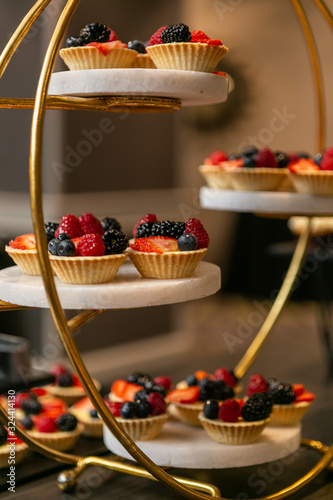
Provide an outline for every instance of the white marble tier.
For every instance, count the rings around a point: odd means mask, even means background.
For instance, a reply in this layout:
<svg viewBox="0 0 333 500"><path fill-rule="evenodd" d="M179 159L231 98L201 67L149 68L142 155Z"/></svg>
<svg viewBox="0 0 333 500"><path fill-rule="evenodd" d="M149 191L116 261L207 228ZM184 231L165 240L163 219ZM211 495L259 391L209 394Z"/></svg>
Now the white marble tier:
<svg viewBox="0 0 333 500"><path fill-rule="evenodd" d="M139 96L173 98L180 99L183 106L213 104L226 101L228 96L228 78L221 75L191 71L132 68L122 68L120 69L100 69L58 72L52 75L48 91L49 95L85 97L108 96Z"/></svg>
<svg viewBox="0 0 333 500"><path fill-rule="evenodd" d="M178 422L170 421L163 426L161 434L153 440L137 442L140 449L159 466L187 468L192 469L220 469L244 467L279 460L296 451L300 447L301 433L300 425L289 427L279 427L267 426L260 437L255 443L244 445L229 445L221 444L211 440L203 429L189 426ZM110 451L124 458L134 460L131 456L104 424L104 443Z"/></svg>
<svg viewBox="0 0 333 500"><path fill-rule="evenodd" d="M333 196L305 194L306 193L284 192L247 191L225 190L220 190L207 187L200 188L200 203L203 208L217 210L235 212L250 212L263 214L319 216L328 216L333 214Z"/></svg>
<svg viewBox="0 0 333 500"><path fill-rule="evenodd" d="M124 309L154 306L177 303L198 299L214 294L221 288L221 274L219 266L206 262L200 262L192 277L184 279L175 279L163 280L142 278L131 262L125 262L120 268L114 280L109 283L94 285L72 285L63 283L55 276L55 283L61 304L64 309ZM48 308L49 306L41 277L24 275L16 265L0 270L0 300L14 304L31 307Z"/></svg>

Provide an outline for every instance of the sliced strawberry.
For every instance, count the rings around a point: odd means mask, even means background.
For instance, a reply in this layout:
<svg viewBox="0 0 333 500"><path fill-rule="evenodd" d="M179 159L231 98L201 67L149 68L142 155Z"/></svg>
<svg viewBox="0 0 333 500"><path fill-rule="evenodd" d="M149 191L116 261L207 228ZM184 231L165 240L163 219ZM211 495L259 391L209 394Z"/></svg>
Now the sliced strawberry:
<svg viewBox="0 0 333 500"><path fill-rule="evenodd" d="M320 169L315 163L312 159L302 158L297 160L297 161L290 164L289 169L291 172L296 173L304 171L319 171Z"/></svg>
<svg viewBox="0 0 333 500"><path fill-rule="evenodd" d="M36 249L36 242L35 235L33 234L27 234L19 236L9 242L9 246L12 248L22 250L32 250Z"/></svg>
<svg viewBox="0 0 333 500"><path fill-rule="evenodd" d="M47 390L46 390L42 388L33 388L28 391L31 393L37 394L35 395L39 397L42 396L46 395L48 394Z"/></svg>
<svg viewBox="0 0 333 500"><path fill-rule="evenodd" d="M79 387L83 387L79 378L75 373L72 373L73 386Z"/></svg>
<svg viewBox="0 0 333 500"><path fill-rule="evenodd" d="M157 222L158 220L155 214L147 214L139 220L136 224L133 230L133 235L134 239L136 237L136 233L138 226L147 222Z"/></svg>
<svg viewBox="0 0 333 500"><path fill-rule="evenodd" d="M113 48L127 48L127 44L123 43L119 40L114 40L114 41L98 43L100 42L92 42L84 46L90 46L94 47L100 51L103 55L107 55Z"/></svg>
<svg viewBox="0 0 333 500"><path fill-rule="evenodd" d="M116 379L118 380L114 381L111 387L111 392L116 396L122 399L126 388L129 383L128 381L121 379Z"/></svg>
<svg viewBox="0 0 333 500"><path fill-rule="evenodd" d="M42 413L52 418L53 419L55 419L60 415L66 412L67 410L67 406L64 401L59 398L53 398L50 401L43 403L42 409Z"/></svg>
<svg viewBox="0 0 333 500"><path fill-rule="evenodd" d="M177 239L160 236L155 236L149 237L135 239L134 243L130 245L130 248L134 250L143 252L148 253L155 253L162 254L166 252L171 252L178 251Z"/></svg>
<svg viewBox="0 0 333 500"><path fill-rule="evenodd" d="M171 401L172 402L179 403L183 403L190 404L195 402L199 400L200 389L199 386L190 386L189 388L185 389L176 389L172 391L168 394L167 399Z"/></svg>
<svg viewBox="0 0 333 500"><path fill-rule="evenodd" d="M89 398L87 397L85 397L80 400L76 402L73 406L74 409L77 409L88 410L93 408L93 406Z"/></svg>
<svg viewBox="0 0 333 500"><path fill-rule="evenodd" d="M125 389L123 396L124 401L134 401L134 397L137 392L143 389L143 387L139 385L131 383L129 383Z"/></svg>
<svg viewBox="0 0 333 500"><path fill-rule="evenodd" d="M227 167L230 168L230 167L235 168L243 167L243 160L241 159L238 159L234 160L230 160L221 162L220 165L223 168Z"/></svg>
<svg viewBox="0 0 333 500"><path fill-rule="evenodd" d="M309 391L304 391L301 395L297 397L295 403L302 402L312 402L315 398L315 394Z"/></svg>
<svg viewBox="0 0 333 500"><path fill-rule="evenodd" d="M305 389L305 388L303 384L293 384L292 386L295 394L296 396L297 397L304 393Z"/></svg>
<svg viewBox="0 0 333 500"><path fill-rule="evenodd" d="M217 151L212 152L209 156L205 161L206 164L215 165L219 165L220 163L228 160L228 156L224 151L220 150L215 150ZM206 162L207 160L207 164Z"/></svg>

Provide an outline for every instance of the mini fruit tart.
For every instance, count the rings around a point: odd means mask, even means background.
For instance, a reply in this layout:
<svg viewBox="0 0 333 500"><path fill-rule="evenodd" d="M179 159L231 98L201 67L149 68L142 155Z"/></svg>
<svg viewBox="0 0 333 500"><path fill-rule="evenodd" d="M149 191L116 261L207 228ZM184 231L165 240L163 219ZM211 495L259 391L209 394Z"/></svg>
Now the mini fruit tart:
<svg viewBox="0 0 333 500"><path fill-rule="evenodd" d="M88 397L85 397L70 407L68 411L76 417L79 422L83 425L83 430L82 434L85 436L95 438L102 438L103 434L103 421L99 416L97 411Z"/></svg>
<svg viewBox="0 0 333 500"><path fill-rule="evenodd" d="M314 156L314 158L301 158L292 163L289 168L291 180L297 192L305 193L309 193L317 195L333 195L333 148L329 148L324 151Z"/></svg>
<svg viewBox="0 0 333 500"><path fill-rule="evenodd" d="M249 398L245 403L234 399L227 399L221 404L215 400L211 400L207 401L202 412L198 417L207 434L215 441L223 444L240 445L252 443L258 440L265 427L268 423L272 407L272 397L266 393L256 393Z"/></svg>
<svg viewBox="0 0 333 500"><path fill-rule="evenodd" d="M21 270L25 274L35 276L39 276L41 273L37 253L36 240L34 234L25 234L16 237L15 239L10 241L8 245L5 246L5 250L15 263Z"/></svg>
<svg viewBox="0 0 333 500"><path fill-rule="evenodd" d="M128 375L126 379L118 379L113 382L111 386L111 390L108 397L111 402L116 402L135 401L138 392L142 392L142 395L147 395L151 392L159 392L164 399L170 390L172 385L171 379L166 376L162 376L153 377L149 374L142 372L133 372Z"/></svg>
<svg viewBox="0 0 333 500"><path fill-rule="evenodd" d="M90 23L80 30L79 36L73 36L67 39L66 44L66 48L61 49L59 54L67 66L71 71L76 70L96 69L119 68L130 67L137 56L137 52L127 47L128 46L117 39L116 33L107 26L100 23Z"/></svg>
<svg viewBox="0 0 333 500"><path fill-rule="evenodd" d="M226 152L221 150L216 150L211 153L206 159L205 157L203 164L199 166L199 172L204 178L208 186L214 189L232 189L231 181L229 172L222 166L223 162L229 161L228 165L231 165L231 158L230 161ZM241 160L237 159L234 162L234 166L241 166L242 164Z"/></svg>
<svg viewBox="0 0 333 500"><path fill-rule="evenodd" d="M147 221L147 218L156 218L155 214L149 214L142 218L136 226L135 238L127 252L135 267L144 278L169 279L189 278L194 272L197 266L207 251L209 244L209 237L205 229L199 219L190 219L186 222L164 221L151 220Z"/></svg>
<svg viewBox="0 0 333 500"><path fill-rule="evenodd" d="M2 424L0 424L0 469L14 467L20 463L28 452L28 446L19 439L12 431L8 429Z"/></svg>
<svg viewBox="0 0 333 500"><path fill-rule="evenodd" d="M255 374L250 377L247 390L248 397L255 393L267 393L272 397L273 405L270 424L278 426L292 426L298 424L315 398L314 394L306 390L302 384L291 384L281 382L275 378L271 378L265 379L261 374Z"/></svg>
<svg viewBox="0 0 333 500"><path fill-rule="evenodd" d="M221 40L212 40L206 34L201 31L190 31L187 25L180 23L179 24L163 26L156 31L150 39L146 48L148 53L158 69L182 70L206 72L210 73L214 71L218 63L228 52L228 48L224 46Z"/></svg>

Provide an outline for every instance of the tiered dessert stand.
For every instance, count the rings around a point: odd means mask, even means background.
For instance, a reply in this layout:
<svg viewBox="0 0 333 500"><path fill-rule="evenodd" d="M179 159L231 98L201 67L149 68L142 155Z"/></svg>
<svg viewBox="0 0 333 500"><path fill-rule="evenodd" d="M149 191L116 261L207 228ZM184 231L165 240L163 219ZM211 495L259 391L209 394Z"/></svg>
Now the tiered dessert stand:
<svg viewBox="0 0 333 500"><path fill-rule="evenodd" d="M110 112L124 109L135 112L177 111L182 105L201 104L224 101L227 97L227 79L219 75L167 72L167 81L161 70L151 75L148 70L115 70L115 87L107 87L100 70L91 70L86 80L91 87L82 89L75 81L75 75L68 73L51 76L65 31L81 0L68 0L60 16L47 50L40 76L35 99L0 98L0 106L10 108L33 108L30 159L30 192L33 222L42 277L24 277L15 266L0 271L0 310L13 310L28 307L49 307L65 350L88 395L105 424L105 442L112 450L115 445L121 454L135 460L140 465L97 457L82 457L56 451L35 441L20 427L15 428L17 435L32 449L53 459L74 466L71 470L59 475L59 487L66 489L74 485L79 475L87 466L96 465L120 472L158 480L182 496L192 499L223 498L216 487L206 483L170 475L160 466L169 465L203 469L202 463L192 463L189 457L193 454L188 446L175 445L181 461L166 458L170 444L168 437L139 447L116 422L96 388L82 360L72 335L75 330L106 310L160 305L196 299L215 293L220 288L220 269L211 263L201 262L192 278L182 280L143 280L129 263L124 265L113 283L81 287L61 283L52 275L44 233L44 223L42 199L42 179L41 168L45 109L79 109ZM208 468L236 467L274 460L281 457L281 444L288 443L291 451L299 446L300 428L278 432L270 431L271 445L260 441L253 446L227 447L228 454L234 456L227 463L220 457L223 446L203 439L200 428L188 432L196 434L196 445L200 447L202 456L210 456ZM302 263L310 233L310 218L307 231L300 236L292 261L281 289L271 310L252 344L235 369L236 376L242 378L258 354L272 327L287 300ZM237 193L224 193L223 200L220 193L203 188L201 194L202 205L207 208L218 208L222 210L235 210L240 205L247 211L270 213L272 205L276 207L275 213L285 212L286 207L279 194L274 195L262 193L251 202L251 194ZM316 441L302 440L301 444L319 452L323 455L315 467L292 485L266 498L270 500L284 498L301 488L315 477L325 468L332 468L333 448ZM5 70L13 54L35 21L52 0L38 0L24 18L10 39L0 58L0 78ZM313 60L317 86L318 103L319 149L323 148L323 98L319 64L314 44L306 17L299 0L291 0L304 29ZM302 213L310 216L330 213L329 204L321 198L309 210L305 208L308 201L290 194L288 213ZM332 16L322 0L313 0L331 25ZM63 309L83 309L80 313L67 322ZM0 406L0 419L5 424L9 416ZM172 91L167 93L166 83L172 77L174 85ZM132 82L128 71L136 75ZM144 71L144 84L139 79ZM178 440L184 443L184 435Z"/></svg>

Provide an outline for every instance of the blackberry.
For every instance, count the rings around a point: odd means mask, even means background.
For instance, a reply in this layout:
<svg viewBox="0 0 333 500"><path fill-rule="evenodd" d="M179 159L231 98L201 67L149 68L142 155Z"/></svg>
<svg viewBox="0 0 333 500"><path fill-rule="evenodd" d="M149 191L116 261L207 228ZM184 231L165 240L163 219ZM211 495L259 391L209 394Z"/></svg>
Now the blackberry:
<svg viewBox="0 0 333 500"><path fill-rule="evenodd" d="M138 226L136 234L136 238L148 237L153 236L162 236L177 239L184 233L185 229L185 222L178 222L167 220L168 221L149 222L142 224Z"/></svg>
<svg viewBox="0 0 333 500"><path fill-rule="evenodd" d="M192 251L196 249L198 242L196 236L191 233L184 233L179 236L179 237L177 241L179 251Z"/></svg>
<svg viewBox="0 0 333 500"><path fill-rule="evenodd" d="M58 223L52 222L46 222L44 225L46 237L47 237L47 241L49 242L53 239L55 238L55 233L59 225Z"/></svg>
<svg viewBox="0 0 333 500"><path fill-rule="evenodd" d="M105 246L105 255L118 254L122 253L128 246L128 241L125 235L120 231L112 229L106 231L102 236L103 242Z"/></svg>
<svg viewBox="0 0 333 500"><path fill-rule="evenodd" d="M198 381L195 375L193 374L189 375L188 375L185 380L188 386L194 386L198 385Z"/></svg>
<svg viewBox="0 0 333 500"><path fill-rule="evenodd" d="M131 383L136 384L138 383L138 380L139 378L144 376L144 374L140 372L133 372L127 376L126 380Z"/></svg>
<svg viewBox="0 0 333 500"><path fill-rule="evenodd" d="M6 429L3 424L0 424L0 446L4 445L6 443L8 435L8 433Z"/></svg>
<svg viewBox="0 0 333 500"><path fill-rule="evenodd" d="M79 35L82 40L84 46L85 45L93 42L102 43L107 42L109 39L111 31L106 25L99 23L92 23L87 25L81 29Z"/></svg>
<svg viewBox="0 0 333 500"><path fill-rule="evenodd" d="M136 383L139 385L141 385L148 391L152 389L152 388L155 384L153 378L148 374L141 374L138 378Z"/></svg>
<svg viewBox="0 0 333 500"><path fill-rule="evenodd" d="M57 426L60 431L65 431L63 432L71 431L75 430L77 426L78 422L77 418L72 414L68 413L64 413L57 418L56 423Z"/></svg>
<svg viewBox="0 0 333 500"><path fill-rule="evenodd" d="M32 415L30 414L36 415L40 413L42 409L42 406L40 402L34 399L30 398L24 398L21 404L21 408L23 412L27 415Z"/></svg>
<svg viewBox="0 0 333 500"><path fill-rule="evenodd" d="M93 409L91 409L89 413L90 417L96 419L94 418L98 418L98 416L99 416L97 411L94 407Z"/></svg>
<svg viewBox="0 0 333 500"><path fill-rule="evenodd" d="M73 378L71 374L69 373L64 373L59 376L57 383L58 386L63 387L71 387L73 384Z"/></svg>
<svg viewBox="0 0 333 500"><path fill-rule="evenodd" d="M66 41L66 48L69 48L83 46L83 41L81 37L76 37L72 36L74 37L69 37Z"/></svg>
<svg viewBox="0 0 333 500"><path fill-rule="evenodd" d="M276 159L278 163L278 167L281 168L286 168L289 163L290 160L288 155L280 151L276 151L275 154Z"/></svg>
<svg viewBox="0 0 333 500"><path fill-rule="evenodd" d="M152 229L155 223L156 222L145 222L147 223L140 224L137 228L135 238L140 238L152 236Z"/></svg>
<svg viewBox="0 0 333 500"><path fill-rule="evenodd" d="M130 419L135 418L136 414L136 407L137 407L136 403L128 401L123 403L120 409L120 414L121 418L126 419Z"/></svg>
<svg viewBox="0 0 333 500"><path fill-rule="evenodd" d="M149 393L148 392L146 389L142 389L135 393L134 397L134 401L138 403L139 402L145 401L147 398Z"/></svg>
<svg viewBox="0 0 333 500"><path fill-rule="evenodd" d="M25 429L27 430L31 430L33 427L33 421L30 417L26 416L27 417L23 417L20 421L21 426Z"/></svg>
<svg viewBox="0 0 333 500"><path fill-rule="evenodd" d="M100 221L102 226L105 232L106 231L112 229L119 231L121 231L121 226L117 219L107 216Z"/></svg>
<svg viewBox="0 0 333 500"><path fill-rule="evenodd" d="M234 397L234 393L233 388L229 386L222 380L216 380L217 381L214 381L213 398L218 400L223 401Z"/></svg>
<svg viewBox="0 0 333 500"><path fill-rule="evenodd" d="M139 40L132 40L127 43L127 48L130 49L134 50L141 54L144 54L146 51L144 42L143 42Z"/></svg>
<svg viewBox="0 0 333 500"><path fill-rule="evenodd" d="M270 385L269 390L270 391L268 391L271 396L273 400L273 404L290 404L296 400L296 396L294 392L293 388L291 384L283 383L276 383L278 384Z"/></svg>
<svg viewBox="0 0 333 500"><path fill-rule="evenodd" d="M179 23L174 25L168 25L163 31L161 35L161 39L162 43L185 42L191 42L191 34L188 26L183 23Z"/></svg>
<svg viewBox="0 0 333 500"><path fill-rule="evenodd" d="M242 417L246 421L257 421L262 420L268 418L272 410L273 402L271 395L265 392L260 393L256 393L249 397L243 406L241 412Z"/></svg>
<svg viewBox="0 0 333 500"><path fill-rule="evenodd" d="M200 394L199 392L199 400L202 401L206 401L211 398L214 397L214 392L215 386L214 381L213 381L208 378L204 378L199 381Z"/></svg>
<svg viewBox="0 0 333 500"><path fill-rule="evenodd" d="M218 401L217 401L213 399L209 399L211 400L207 400L204 406L203 413L206 418L211 419L216 419L218 416L219 406Z"/></svg>
<svg viewBox="0 0 333 500"><path fill-rule="evenodd" d="M137 418L144 418L148 417L151 412L152 408L150 403L147 401L141 401L136 403L136 414Z"/></svg>
<svg viewBox="0 0 333 500"><path fill-rule="evenodd" d="M76 251L74 242L69 239L65 239L67 240L60 241L57 248L57 254L58 256L71 257L75 255L75 251Z"/></svg>
<svg viewBox="0 0 333 500"><path fill-rule="evenodd" d="M53 255L58 255L57 251L58 247L58 246L60 242L58 239L54 238L50 240L48 244L48 251Z"/></svg>

